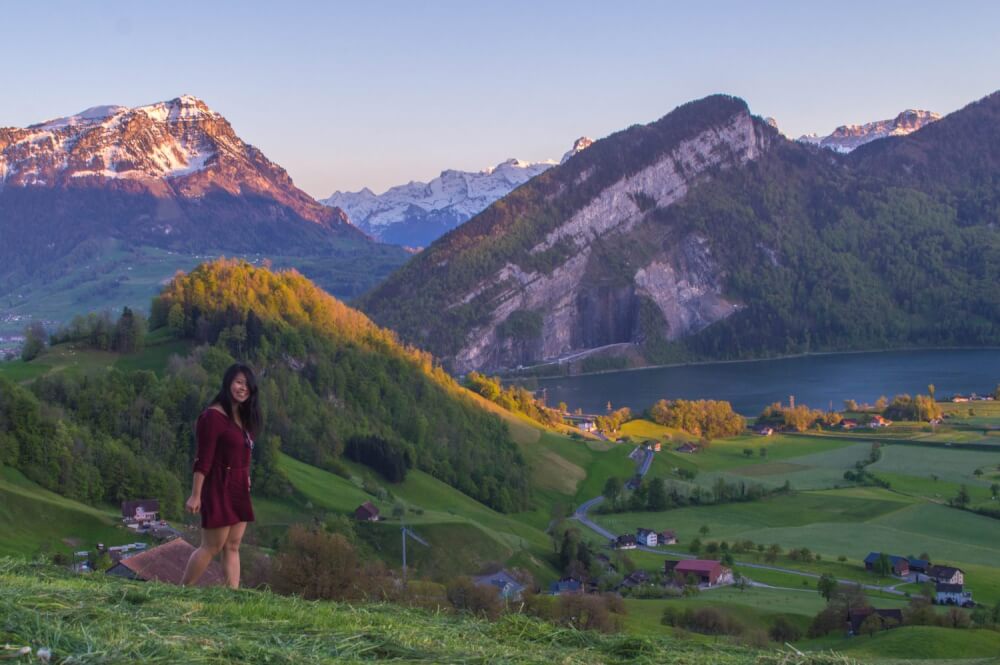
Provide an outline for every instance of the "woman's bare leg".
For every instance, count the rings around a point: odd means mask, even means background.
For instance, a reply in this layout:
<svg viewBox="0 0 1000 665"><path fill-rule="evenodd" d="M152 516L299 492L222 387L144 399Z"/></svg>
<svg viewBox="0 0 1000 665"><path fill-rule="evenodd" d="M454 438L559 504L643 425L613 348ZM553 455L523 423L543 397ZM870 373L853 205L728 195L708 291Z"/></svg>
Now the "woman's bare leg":
<svg viewBox="0 0 1000 665"><path fill-rule="evenodd" d="M206 570L212 560L224 547L230 532L235 526L228 526L212 529L202 529L202 544L191 555L187 563L181 585L187 586L195 584Z"/></svg>
<svg viewBox="0 0 1000 665"><path fill-rule="evenodd" d="M241 570L239 552L242 539L247 526L247 522L241 522L229 527L229 531L223 547L222 564L228 586L235 589L239 587L240 575Z"/></svg>

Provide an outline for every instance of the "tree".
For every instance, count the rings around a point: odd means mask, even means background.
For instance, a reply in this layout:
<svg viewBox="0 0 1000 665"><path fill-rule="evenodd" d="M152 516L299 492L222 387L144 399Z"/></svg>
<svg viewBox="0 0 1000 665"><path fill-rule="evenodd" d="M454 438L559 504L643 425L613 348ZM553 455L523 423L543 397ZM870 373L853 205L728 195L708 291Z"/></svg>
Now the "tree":
<svg viewBox="0 0 1000 665"><path fill-rule="evenodd" d="M701 539L696 537L690 542L688 550L693 554L699 554L702 548L702 544Z"/></svg>
<svg viewBox="0 0 1000 665"><path fill-rule="evenodd" d="M817 583L817 590L822 597L829 602L836 590L838 585L837 581L830 573L824 573L819 579Z"/></svg>
<svg viewBox="0 0 1000 665"><path fill-rule="evenodd" d="M934 384L928 384L927 389L928 389L928 393L931 399L936 401L936 388Z"/></svg>
<svg viewBox="0 0 1000 665"><path fill-rule="evenodd" d="M647 500L648 509L652 511L660 511L665 510L668 506L668 499L663 480L659 478L654 478L649 485L649 490Z"/></svg>
<svg viewBox="0 0 1000 665"><path fill-rule="evenodd" d="M992 499L997 499L1000 495L1000 484L996 483L992 483L990 486L990 491Z"/></svg>
<svg viewBox="0 0 1000 665"><path fill-rule="evenodd" d="M21 351L21 359L26 362L35 359L41 352L45 346L47 336L44 327L41 322L35 321L30 324L24 331L25 341Z"/></svg>
<svg viewBox="0 0 1000 665"><path fill-rule="evenodd" d="M749 457L747 458L752 457L754 453L752 448L744 448L743 451L744 456Z"/></svg>
<svg viewBox="0 0 1000 665"><path fill-rule="evenodd" d="M699 530L699 534L703 537L707 536L710 532L709 526L704 524L700 526Z"/></svg>
<svg viewBox="0 0 1000 665"><path fill-rule="evenodd" d="M622 481L616 477L609 477L606 482L602 493L611 503L613 507L617 507L617 503L622 491Z"/></svg>
<svg viewBox="0 0 1000 665"><path fill-rule="evenodd" d="M883 629L881 616L876 613L871 613L861 624L858 631L862 634L866 634L870 637Z"/></svg>
<svg viewBox="0 0 1000 665"><path fill-rule="evenodd" d="M782 552L782 547L778 544L771 544L767 549L765 556L765 561L771 563L775 562Z"/></svg>
<svg viewBox="0 0 1000 665"><path fill-rule="evenodd" d="M802 633L800 629L789 621L783 616L779 615L769 630L769 635L773 641L781 643L798 641L802 637Z"/></svg>
<svg viewBox="0 0 1000 665"><path fill-rule="evenodd" d="M873 572L880 577L884 577L890 575L893 569L891 560L887 554L883 552L873 564Z"/></svg>
<svg viewBox="0 0 1000 665"><path fill-rule="evenodd" d="M952 500L952 505L963 509L967 507L971 500L966 484L962 484L959 489L958 493Z"/></svg>
<svg viewBox="0 0 1000 665"><path fill-rule="evenodd" d="M758 449L758 453L760 457L765 458L767 457L767 448L763 447L762 447Z"/></svg>

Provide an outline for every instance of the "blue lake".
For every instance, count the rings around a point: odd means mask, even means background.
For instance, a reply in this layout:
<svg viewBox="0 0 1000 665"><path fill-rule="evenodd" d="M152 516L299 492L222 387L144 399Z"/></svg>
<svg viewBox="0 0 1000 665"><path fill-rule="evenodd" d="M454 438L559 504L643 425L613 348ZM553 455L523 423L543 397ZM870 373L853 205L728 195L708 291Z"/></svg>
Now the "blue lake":
<svg viewBox="0 0 1000 665"><path fill-rule="evenodd" d="M634 410L643 410L661 398L716 399L731 401L735 410L745 415L757 415L766 405L779 401L787 404L790 396L794 395L796 404L806 404L814 408L842 408L845 399L872 403L882 395L927 393L928 384L935 384L937 399L942 400L956 393L990 394L1000 382L1000 349L963 349L959 350L931 350L815 355L773 360L695 364L537 380L537 387L547 389L547 404L554 405L563 400L573 409L581 408L586 412L603 412L609 400L615 409L626 405Z"/></svg>

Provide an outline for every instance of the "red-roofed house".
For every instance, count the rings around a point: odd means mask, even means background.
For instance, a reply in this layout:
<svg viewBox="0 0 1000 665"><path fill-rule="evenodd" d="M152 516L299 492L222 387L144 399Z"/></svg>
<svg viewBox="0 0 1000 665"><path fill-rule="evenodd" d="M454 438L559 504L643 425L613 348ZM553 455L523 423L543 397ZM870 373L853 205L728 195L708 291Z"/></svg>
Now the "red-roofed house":
<svg viewBox="0 0 1000 665"><path fill-rule="evenodd" d="M692 575L698 578L701 584L705 584L709 586L716 586L722 584L731 584L734 580L731 569L722 566L718 561L710 560L686 560L678 562L666 562L665 570L668 574L672 572L686 577Z"/></svg>
<svg viewBox="0 0 1000 665"><path fill-rule="evenodd" d="M121 560L107 571L108 574L143 581L156 581L178 585L181 583L187 562L195 548L181 538L177 538L167 543ZM224 584L224 575L220 564L213 560L199 581L197 586L212 586Z"/></svg>
<svg viewBox="0 0 1000 665"><path fill-rule="evenodd" d="M356 520L361 521L379 521L380 515L378 508L368 501L366 501L357 508L354 515Z"/></svg>

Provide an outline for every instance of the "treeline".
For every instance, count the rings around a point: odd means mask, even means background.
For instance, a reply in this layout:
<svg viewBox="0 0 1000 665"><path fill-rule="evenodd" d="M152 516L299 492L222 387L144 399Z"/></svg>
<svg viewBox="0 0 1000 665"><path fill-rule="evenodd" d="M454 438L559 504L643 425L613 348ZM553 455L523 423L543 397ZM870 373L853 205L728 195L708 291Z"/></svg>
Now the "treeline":
<svg viewBox="0 0 1000 665"><path fill-rule="evenodd" d="M842 422L842 416L836 412L824 412L801 404L794 407L781 405L783 404L776 402L764 408L756 420L757 426L769 426L775 429L791 429L801 432L811 428L825 426L832 427Z"/></svg>
<svg viewBox="0 0 1000 665"><path fill-rule="evenodd" d="M551 426L562 424L562 417L558 410L546 407L526 388L516 385L511 385L504 388L499 377L489 377L478 372L470 372L465 378L465 386L490 401L509 411L522 414L546 426Z"/></svg>
<svg viewBox="0 0 1000 665"><path fill-rule="evenodd" d="M687 485L660 478L632 480L633 487L630 491L619 478L609 477L601 494L609 501L599 506L597 511L602 513L619 512L660 511L689 506L756 501L769 497L788 493L792 490L789 482L774 488L768 488L757 483L729 482L722 478L717 478L710 489L697 485Z"/></svg>
<svg viewBox="0 0 1000 665"><path fill-rule="evenodd" d="M131 353L141 351L144 347L147 324L145 317L126 306L117 320L113 321L109 311L75 316L70 323L52 334L49 341L52 345L69 342L73 342L97 350Z"/></svg>
<svg viewBox="0 0 1000 665"><path fill-rule="evenodd" d="M680 399L670 401L662 399L649 408L648 417L658 424L679 429L696 436L708 439L737 435L745 429L745 423L743 417L733 411L730 403L725 401L705 400L692 401Z"/></svg>
<svg viewBox="0 0 1000 665"><path fill-rule="evenodd" d="M347 441L358 435L361 441L382 441L397 456L412 460L412 464L499 511L526 509L529 493L526 464L510 438L506 423L484 410L425 353L399 344L392 332L375 326L367 317L329 296L294 270L276 272L241 261L224 259L200 265L187 275L178 274L152 302L150 329L170 328L177 335L213 346L258 368L268 379L261 391L266 431L280 436L282 449L298 459L336 472Z"/></svg>

